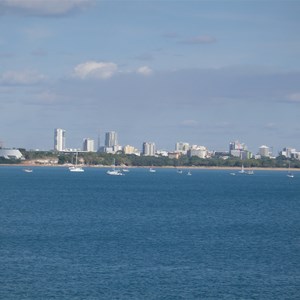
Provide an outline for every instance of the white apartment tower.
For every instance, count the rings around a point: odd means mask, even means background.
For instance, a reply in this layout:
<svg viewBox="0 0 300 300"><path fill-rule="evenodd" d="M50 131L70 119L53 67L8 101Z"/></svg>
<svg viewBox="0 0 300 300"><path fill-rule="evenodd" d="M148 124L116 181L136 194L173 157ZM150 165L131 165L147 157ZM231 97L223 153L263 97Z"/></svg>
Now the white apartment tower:
<svg viewBox="0 0 300 300"><path fill-rule="evenodd" d="M89 138L85 138L83 142L83 151L92 152L96 151L94 149L94 140Z"/></svg>
<svg viewBox="0 0 300 300"><path fill-rule="evenodd" d="M175 151L180 153L187 154L187 150L188 151L190 147L189 143L181 142L177 142L175 145Z"/></svg>
<svg viewBox="0 0 300 300"><path fill-rule="evenodd" d="M64 151L65 149L65 132L67 132L63 129L57 128L54 131L54 150L59 151Z"/></svg>
<svg viewBox="0 0 300 300"><path fill-rule="evenodd" d="M156 149L155 148L155 143L145 142L143 144L143 155L146 156L155 156Z"/></svg>
<svg viewBox="0 0 300 300"><path fill-rule="evenodd" d="M105 135L105 147L113 147L118 145L117 137L117 133L113 131L109 132L108 131Z"/></svg>

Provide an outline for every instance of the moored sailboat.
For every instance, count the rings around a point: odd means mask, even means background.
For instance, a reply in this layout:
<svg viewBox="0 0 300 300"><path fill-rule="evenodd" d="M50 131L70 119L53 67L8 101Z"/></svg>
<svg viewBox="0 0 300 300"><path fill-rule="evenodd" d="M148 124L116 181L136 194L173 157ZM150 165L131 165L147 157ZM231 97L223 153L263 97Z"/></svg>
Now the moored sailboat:
<svg viewBox="0 0 300 300"><path fill-rule="evenodd" d="M149 172L154 173L157 171L155 169L151 167L149 170Z"/></svg>
<svg viewBox="0 0 300 300"><path fill-rule="evenodd" d="M287 177L292 178L294 177L294 175L290 170L290 163L289 161L289 166L288 170Z"/></svg>
<svg viewBox="0 0 300 300"><path fill-rule="evenodd" d="M73 166L69 167L69 171L72 172L84 172L84 169L82 167L78 166L77 162L78 158L78 152L76 152L76 155L75 166Z"/></svg>
<svg viewBox="0 0 300 300"><path fill-rule="evenodd" d="M126 174L123 174L120 170L115 168L115 158L113 162L113 167L112 169L107 171L107 173L106 171L107 175L114 176L122 176Z"/></svg>

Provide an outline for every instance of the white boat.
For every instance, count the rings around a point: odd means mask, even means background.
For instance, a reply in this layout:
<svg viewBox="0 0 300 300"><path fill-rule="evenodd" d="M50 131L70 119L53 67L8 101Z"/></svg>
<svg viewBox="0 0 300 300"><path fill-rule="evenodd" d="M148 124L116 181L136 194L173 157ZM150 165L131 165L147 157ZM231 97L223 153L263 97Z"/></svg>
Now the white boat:
<svg viewBox="0 0 300 300"><path fill-rule="evenodd" d="M84 169L82 167L78 166L77 162L78 158L78 153L77 151L76 156L75 166L73 166L69 167L69 171L72 172L84 172Z"/></svg>
<svg viewBox="0 0 300 300"><path fill-rule="evenodd" d="M180 168L179 170L178 168L177 173L182 174L183 172Z"/></svg>
<svg viewBox="0 0 300 300"><path fill-rule="evenodd" d="M25 168L27 169L22 170L27 173L32 173L34 171L31 169Z"/></svg>
<svg viewBox="0 0 300 300"><path fill-rule="evenodd" d="M246 171L246 174L249 175L253 175L254 173L254 171L253 170L250 170Z"/></svg>
<svg viewBox="0 0 300 300"><path fill-rule="evenodd" d="M122 173L121 170L115 168L115 158L114 160L113 167L112 169L107 171L107 173L106 171L107 175L114 176L121 176L126 175Z"/></svg>
<svg viewBox="0 0 300 300"><path fill-rule="evenodd" d="M129 172L129 169L125 168L124 169L123 167L122 172Z"/></svg>
<svg viewBox="0 0 300 300"><path fill-rule="evenodd" d="M238 172L244 174L245 172L244 165L242 164L241 170Z"/></svg>
<svg viewBox="0 0 300 300"><path fill-rule="evenodd" d="M83 168L78 166L76 167L77 166L73 166L69 168L69 171L72 172L84 172L84 169Z"/></svg>
<svg viewBox="0 0 300 300"><path fill-rule="evenodd" d="M115 176L123 176L124 175L120 170L116 169L111 169L113 170L109 170L106 172L108 175Z"/></svg>
<svg viewBox="0 0 300 300"><path fill-rule="evenodd" d="M157 171L151 167L149 170L149 172L154 173Z"/></svg>
<svg viewBox="0 0 300 300"><path fill-rule="evenodd" d="M230 175L235 176L236 174L237 173L231 172Z"/></svg>
<svg viewBox="0 0 300 300"><path fill-rule="evenodd" d="M189 170L187 174L189 176L191 176L192 174Z"/></svg>

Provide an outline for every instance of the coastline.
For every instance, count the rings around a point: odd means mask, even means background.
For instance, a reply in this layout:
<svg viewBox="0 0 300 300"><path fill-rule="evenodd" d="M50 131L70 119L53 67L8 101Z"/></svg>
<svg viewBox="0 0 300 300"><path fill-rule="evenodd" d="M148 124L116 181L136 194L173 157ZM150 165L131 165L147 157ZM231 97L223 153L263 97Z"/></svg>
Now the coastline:
<svg viewBox="0 0 300 300"><path fill-rule="evenodd" d="M165 169L176 169L199 170L221 170L236 171L240 171L241 167L223 167L213 166L209 167L205 166L176 166L178 167L170 166L127 166L125 167L129 169L137 168L144 169L142 168L148 169L146 168ZM0 167L4 166L13 167L52 167L67 168L70 166L69 165L47 164L42 164L28 163L24 162L26 163L14 164L0 164ZM254 167L252 168L244 168L247 169L245 170L250 169L254 171L288 171L288 169L286 168L281 168L259 167ZM101 165L80 165L81 167L86 168L109 168L112 166L108 165L107 166ZM300 168L291 168L290 171L296 172L300 172ZM117 166L121 168L126 166L119 166Z"/></svg>

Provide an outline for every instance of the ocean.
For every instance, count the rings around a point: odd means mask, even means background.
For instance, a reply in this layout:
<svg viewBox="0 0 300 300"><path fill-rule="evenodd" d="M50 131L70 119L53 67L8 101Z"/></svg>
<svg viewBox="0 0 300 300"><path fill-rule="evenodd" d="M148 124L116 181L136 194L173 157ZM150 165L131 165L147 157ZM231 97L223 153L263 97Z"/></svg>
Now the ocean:
<svg viewBox="0 0 300 300"><path fill-rule="evenodd" d="M300 299L300 173L295 173L295 178L288 178L283 171L255 171L254 175L238 174L232 177L227 170L192 170L192 176L186 176L186 169L181 175L174 169L157 169L157 173L150 173L147 168L132 169L124 176L107 176L106 169L86 168L84 173L71 173L66 168L44 167L34 167L32 173L25 173L20 166L1 166L0 174L0 299L231 299Z"/></svg>

